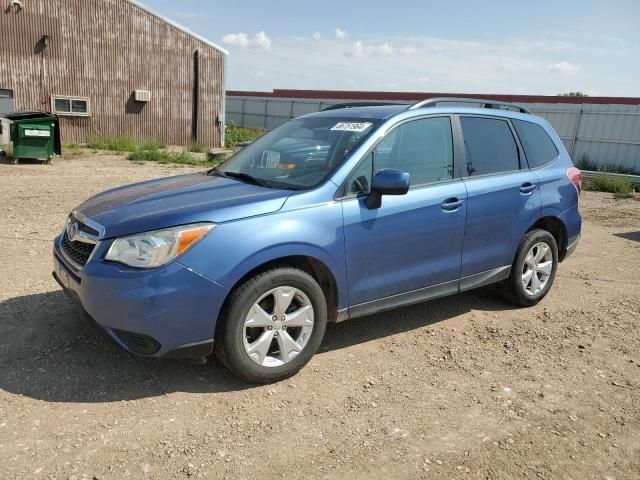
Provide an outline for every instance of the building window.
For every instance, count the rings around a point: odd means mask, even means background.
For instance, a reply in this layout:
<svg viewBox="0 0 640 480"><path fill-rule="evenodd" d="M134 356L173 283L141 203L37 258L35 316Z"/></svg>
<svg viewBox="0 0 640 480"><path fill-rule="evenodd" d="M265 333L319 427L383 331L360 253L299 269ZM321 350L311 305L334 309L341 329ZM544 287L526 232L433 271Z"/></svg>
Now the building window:
<svg viewBox="0 0 640 480"><path fill-rule="evenodd" d="M51 106L53 114L71 116L90 116L90 103L88 98L63 96L51 96Z"/></svg>

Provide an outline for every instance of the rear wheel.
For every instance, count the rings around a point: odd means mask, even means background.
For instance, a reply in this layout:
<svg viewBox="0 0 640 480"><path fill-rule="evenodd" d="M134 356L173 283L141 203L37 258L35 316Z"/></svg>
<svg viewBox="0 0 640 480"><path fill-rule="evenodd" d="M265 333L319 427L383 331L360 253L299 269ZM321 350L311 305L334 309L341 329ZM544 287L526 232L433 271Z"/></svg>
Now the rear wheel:
<svg viewBox="0 0 640 480"><path fill-rule="evenodd" d="M509 278L502 283L502 290L507 300L519 306L531 306L537 304L549 291L555 278L558 262L558 248L554 236L545 230L537 229L526 234L519 245Z"/></svg>
<svg viewBox="0 0 640 480"><path fill-rule="evenodd" d="M326 300L320 286L307 272L294 268L279 268L264 272L248 280L232 293L221 316L221 323L218 327L215 342L217 357L233 372L245 380L256 383L268 383L288 378L299 371L317 351L324 336L327 318Z"/></svg>

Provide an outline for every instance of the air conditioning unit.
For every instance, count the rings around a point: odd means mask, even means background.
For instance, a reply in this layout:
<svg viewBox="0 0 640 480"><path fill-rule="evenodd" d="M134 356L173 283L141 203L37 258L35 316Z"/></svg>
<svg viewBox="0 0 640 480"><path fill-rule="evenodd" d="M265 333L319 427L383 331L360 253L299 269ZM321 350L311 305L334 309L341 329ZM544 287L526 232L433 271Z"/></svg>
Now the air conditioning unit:
<svg viewBox="0 0 640 480"><path fill-rule="evenodd" d="M140 102L149 102L151 98L151 95L150 91L142 90L135 90L134 93L135 101Z"/></svg>

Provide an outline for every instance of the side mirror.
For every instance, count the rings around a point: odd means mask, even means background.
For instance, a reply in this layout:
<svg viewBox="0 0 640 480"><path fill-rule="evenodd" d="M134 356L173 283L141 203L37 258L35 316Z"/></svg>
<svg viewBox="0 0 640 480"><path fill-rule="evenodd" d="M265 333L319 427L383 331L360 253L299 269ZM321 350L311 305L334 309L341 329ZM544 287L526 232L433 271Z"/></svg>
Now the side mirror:
<svg viewBox="0 0 640 480"><path fill-rule="evenodd" d="M373 176L371 192L365 200L365 206L369 209L376 209L381 207L382 195L404 195L408 192L410 185L410 174L396 169L383 169Z"/></svg>

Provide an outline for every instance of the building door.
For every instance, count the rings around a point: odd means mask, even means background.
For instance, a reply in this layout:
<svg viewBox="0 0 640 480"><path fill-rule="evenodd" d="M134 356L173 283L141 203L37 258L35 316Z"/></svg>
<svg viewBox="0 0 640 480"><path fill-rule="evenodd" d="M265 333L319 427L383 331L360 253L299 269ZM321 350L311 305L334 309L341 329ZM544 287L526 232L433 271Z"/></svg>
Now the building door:
<svg viewBox="0 0 640 480"><path fill-rule="evenodd" d="M8 89L0 89L0 115L13 112L15 109L13 94L13 91Z"/></svg>

